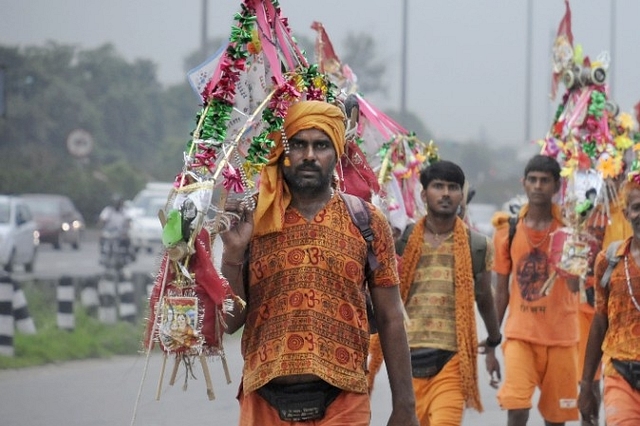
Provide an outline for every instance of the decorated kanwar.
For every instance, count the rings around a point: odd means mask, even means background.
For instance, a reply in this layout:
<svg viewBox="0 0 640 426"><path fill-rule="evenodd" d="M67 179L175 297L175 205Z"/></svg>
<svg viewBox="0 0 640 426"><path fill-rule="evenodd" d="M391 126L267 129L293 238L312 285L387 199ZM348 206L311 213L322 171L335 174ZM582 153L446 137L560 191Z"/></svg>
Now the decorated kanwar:
<svg viewBox="0 0 640 426"><path fill-rule="evenodd" d="M499 318L505 321L504 333L507 340L503 346L505 365L505 380L497 395L500 406L508 411L508 422L514 424L526 424L535 388L540 390L539 412L548 423L560 424L578 419L577 388L582 372L586 338L593 314L593 274L594 258L602 246L604 233L620 225L618 187L625 175L626 157L632 145L630 116L621 113L609 94L608 75L612 64L606 51L593 59L585 54L581 45L574 42L569 1L565 0L565 13L559 24L552 52L552 77L551 98L555 99L561 86L565 89L548 133L540 142L541 151L528 162L522 184L528 199L514 218L504 220L495 233L497 286L496 298ZM541 369L535 365L542 355L546 358L545 367ZM583 424L598 424L596 417L582 419Z"/></svg>
<svg viewBox="0 0 640 426"><path fill-rule="evenodd" d="M203 103L184 153L184 164L164 209L158 213L163 226L164 253L150 299L145 341L148 358L157 346L164 356L157 387L158 400L168 368L170 385L174 383L181 367L185 372L184 390L190 377L204 376L208 398L215 399L209 363L219 360L228 383L230 379L222 337L242 328L241 355L244 361L239 388L240 425L281 424L308 420L321 425L344 424L369 425L371 418L366 366L371 333L377 333L382 344L392 396L389 425L417 425L411 381L410 359L399 292L393 236L385 211L372 203L383 195L374 169L353 135L363 128L361 103L339 87L320 65L310 64L296 43L276 0L243 0L226 46L188 75ZM221 242L220 264L215 263L215 239Z"/></svg>

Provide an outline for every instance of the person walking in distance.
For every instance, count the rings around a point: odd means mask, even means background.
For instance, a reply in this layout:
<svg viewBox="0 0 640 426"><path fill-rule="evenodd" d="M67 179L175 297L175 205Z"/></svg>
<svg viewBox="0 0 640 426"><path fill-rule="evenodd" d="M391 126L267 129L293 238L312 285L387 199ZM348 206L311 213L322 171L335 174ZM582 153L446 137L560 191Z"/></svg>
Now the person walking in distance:
<svg viewBox="0 0 640 426"><path fill-rule="evenodd" d="M580 378L584 369L584 362L590 329L595 313L595 283L594 272L596 256L600 250L606 250L612 242L623 240L632 235L632 230L630 224L625 218L619 197L610 197L607 208L602 204L597 204L587 219L585 227L587 231L594 240L596 249L595 248L589 257L589 267L584 283L586 298L580 303L579 314L579 324L580 336L578 358L578 374ZM602 367L599 363L592 381L594 394L598 403L598 408L601 404L601 387ZM623 172L613 180L613 185L611 189L604 188L603 190L619 192L621 184L627 174ZM597 421L598 414L596 411L596 417L592 419L582 417L582 426L590 426Z"/></svg>
<svg viewBox="0 0 640 426"><path fill-rule="evenodd" d="M612 426L628 426L640 424L640 184L633 180L624 183L620 196L623 203L624 216L632 228L632 235L623 240L612 243L598 254L595 263L595 314L591 325L584 358L584 367L580 383L579 406L583 419L591 424L597 424L599 401L598 395L594 392L594 376L602 360L604 373L603 400L606 425Z"/></svg>
<svg viewBox="0 0 640 426"><path fill-rule="evenodd" d="M118 195L113 195L113 204L105 207L101 212L98 219L98 228L101 230L99 243L100 253L100 262L106 266L111 266L122 267L135 259L135 253L131 250L131 246L129 234L131 219L126 213L124 207L124 199Z"/></svg>
<svg viewBox="0 0 640 426"><path fill-rule="evenodd" d="M276 145L268 163L262 170L255 211L249 211L243 203L228 202L227 209L238 213L240 220L228 231L222 234L223 250L221 270L236 293L248 303L243 311L239 305L226 317L227 333L233 333L244 325L242 337L243 378L238 397L240 405L240 425L289 425L293 422L312 420L314 425L370 425L371 418L366 365L370 339L364 288L368 247L352 220L342 197L336 193L333 178L336 165L344 151L344 115L338 106L318 101L302 101L290 106L281 131L273 135ZM387 424L391 426L416 426L415 402L412 390L409 350L404 329L392 235L384 215L371 204L366 204L371 216L372 248L380 264L367 279L387 365L392 395L392 411Z"/></svg>
<svg viewBox="0 0 640 426"><path fill-rule="evenodd" d="M402 254L400 267L401 293L408 317L407 333L411 352L414 391L416 400L417 415L421 425L461 426L465 407L482 410L478 384L477 359L478 347L485 353L486 370L492 378L492 385L500 381L500 368L495 356L495 349L501 340L491 287L491 271L493 251L487 237L470 230L458 215L459 207L463 201L464 173L458 165L449 161L441 160L423 169L419 177L423 187L421 196L428 213L413 226L406 229L396 246L397 252ZM478 344L474 309L476 303L489 337ZM376 345L372 345L370 386L373 387L373 376L382 362L381 353Z"/></svg>
<svg viewBox="0 0 640 426"><path fill-rule="evenodd" d="M502 345L504 357L505 379L497 394L499 405L508 412L508 426L521 426L527 424L535 387L540 389L538 408L547 425L562 425L567 421L578 420L577 399L577 362L579 283L577 278L564 278L560 275L554 275L549 261L551 250L551 237L554 231L564 225L560 207L553 202L553 197L560 189L560 165L552 157L537 155L528 161L524 171L523 186L528 202L520 209L513 235L507 226L499 227L494 234L495 258L494 270L497 274L496 303L498 318L502 325L503 319L505 341ZM550 291L543 291L550 277L555 279Z"/></svg>

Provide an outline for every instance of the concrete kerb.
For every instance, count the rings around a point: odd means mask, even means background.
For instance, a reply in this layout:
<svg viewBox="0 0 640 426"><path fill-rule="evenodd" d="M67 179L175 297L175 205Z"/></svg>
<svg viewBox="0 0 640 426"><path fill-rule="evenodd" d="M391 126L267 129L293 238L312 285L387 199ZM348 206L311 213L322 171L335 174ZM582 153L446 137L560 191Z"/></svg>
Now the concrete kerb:
<svg viewBox="0 0 640 426"><path fill-rule="evenodd" d="M35 334L36 331L34 322L29 313L26 297L19 282L12 279L11 275L4 271L0 271L0 355L11 356L15 356L14 343L14 334L16 329L20 332L27 334Z"/></svg>

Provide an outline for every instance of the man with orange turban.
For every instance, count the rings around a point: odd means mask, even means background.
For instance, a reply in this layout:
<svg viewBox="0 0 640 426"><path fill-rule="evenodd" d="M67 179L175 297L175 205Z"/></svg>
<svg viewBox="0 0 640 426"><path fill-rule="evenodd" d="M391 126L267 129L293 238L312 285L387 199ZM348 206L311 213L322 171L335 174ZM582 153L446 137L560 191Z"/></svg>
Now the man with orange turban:
<svg viewBox="0 0 640 426"><path fill-rule="evenodd" d="M374 240L371 245L379 265L369 276L366 271L368 248L358 228L353 222L342 197L335 193L334 174L336 165L344 151L344 116L340 108L321 101L302 101L289 107L282 131L272 136L276 143L269 162L261 172L257 205L253 213L240 204L236 209L242 219L223 235L222 271L235 292L247 302L245 310L238 306L226 317L227 333L233 333L244 325L242 338L243 378L238 397L240 404L240 425L284 425L314 419L313 425L369 425L371 421L366 365L369 346L369 328L364 290L365 278L370 289L391 386L393 409L387 425L418 425L412 388L409 351L404 328L392 234L384 215L372 205L368 203Z"/></svg>

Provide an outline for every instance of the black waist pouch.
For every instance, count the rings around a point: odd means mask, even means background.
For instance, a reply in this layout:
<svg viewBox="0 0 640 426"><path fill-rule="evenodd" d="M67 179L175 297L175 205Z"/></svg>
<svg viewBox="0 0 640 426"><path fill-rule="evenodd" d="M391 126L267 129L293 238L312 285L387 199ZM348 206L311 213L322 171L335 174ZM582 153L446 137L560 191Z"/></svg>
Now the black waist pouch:
<svg viewBox="0 0 640 426"><path fill-rule="evenodd" d="M414 378L429 378L434 376L440 372L446 364L455 354L455 352L441 349L423 348L411 350L411 356L412 374Z"/></svg>
<svg viewBox="0 0 640 426"><path fill-rule="evenodd" d="M614 359L612 359L612 364L616 371L636 390L640 391L640 361L625 361Z"/></svg>
<svg viewBox="0 0 640 426"><path fill-rule="evenodd" d="M272 406L278 411L281 420L285 421L294 422L321 419L325 416L326 409L338 396L342 390L324 381L315 381L317 382L286 385L274 384L270 383L258 389L256 392Z"/></svg>

